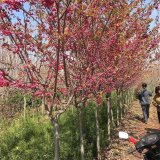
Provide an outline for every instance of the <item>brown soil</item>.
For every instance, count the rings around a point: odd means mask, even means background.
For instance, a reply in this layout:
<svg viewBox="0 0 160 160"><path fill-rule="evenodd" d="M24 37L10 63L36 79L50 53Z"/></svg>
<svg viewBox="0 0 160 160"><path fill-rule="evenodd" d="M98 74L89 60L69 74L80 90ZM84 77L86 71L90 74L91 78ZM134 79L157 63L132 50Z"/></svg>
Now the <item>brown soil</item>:
<svg viewBox="0 0 160 160"><path fill-rule="evenodd" d="M160 132L160 130L156 129L158 128L158 124L157 115L155 107L151 105L150 110L150 117L147 125L143 122L143 118L141 108L138 102L139 101L137 101L132 104L132 105L122 121L120 127L117 129L115 137L113 137L109 147L103 152L103 159L106 160L141 160L143 155L136 152L132 154L128 154L128 150L131 148L134 148L134 145L129 142L128 141L128 140L119 139L117 135L118 135L118 131L126 131L130 135L137 138L142 136L143 135L148 132Z"/></svg>

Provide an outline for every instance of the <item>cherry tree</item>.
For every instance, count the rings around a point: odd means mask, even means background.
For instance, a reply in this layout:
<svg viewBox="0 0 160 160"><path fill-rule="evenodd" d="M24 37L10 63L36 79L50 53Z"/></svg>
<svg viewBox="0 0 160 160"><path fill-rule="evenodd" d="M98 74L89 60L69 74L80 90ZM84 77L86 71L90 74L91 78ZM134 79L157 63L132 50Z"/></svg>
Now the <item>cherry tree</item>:
<svg viewBox="0 0 160 160"><path fill-rule="evenodd" d="M9 37L12 43L4 42L2 46L8 50L11 54L17 57L18 65L12 65L16 71L18 76L12 75L4 68L0 68L0 86L10 86L19 88L33 92L34 96L42 96L45 109L54 127L55 134L54 149L55 160L59 159L59 131L58 118L68 107L74 98L76 106L81 102L85 103L88 98L90 98L90 94L94 94L98 105L101 101L101 96L98 95L98 92L107 93L124 85L130 85L137 74L142 67L147 57L146 52L157 46L158 41L153 35L148 33L148 26L152 20L147 17L151 14L152 9L156 6L158 2L151 4L144 8L141 1L129 2L92 0L94 1L48 0L4 0L0 7L0 33L4 38ZM84 147L82 143L81 159L84 159ZM134 70L129 70L131 66ZM154 31L157 32L156 26Z"/></svg>

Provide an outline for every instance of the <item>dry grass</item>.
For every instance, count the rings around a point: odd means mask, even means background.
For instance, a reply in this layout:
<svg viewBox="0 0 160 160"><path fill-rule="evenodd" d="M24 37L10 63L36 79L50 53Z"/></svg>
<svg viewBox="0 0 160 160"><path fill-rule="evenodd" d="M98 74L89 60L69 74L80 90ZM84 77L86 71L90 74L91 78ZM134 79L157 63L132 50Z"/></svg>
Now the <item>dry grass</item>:
<svg viewBox="0 0 160 160"><path fill-rule="evenodd" d="M137 101L133 103L122 122L120 126L117 130L117 134L118 136L118 131L125 131L127 132L135 137L140 137L145 134L145 133L150 132L158 131L158 124L157 115L155 107L151 105L150 110L150 117L148 123L148 124L143 123L142 114L141 108L138 102L139 101ZM141 160L143 156L138 153L130 154L127 153L129 149L134 147L134 145L125 140L120 140L117 135L112 141L109 147L109 149L104 150L103 156L104 154L104 160Z"/></svg>

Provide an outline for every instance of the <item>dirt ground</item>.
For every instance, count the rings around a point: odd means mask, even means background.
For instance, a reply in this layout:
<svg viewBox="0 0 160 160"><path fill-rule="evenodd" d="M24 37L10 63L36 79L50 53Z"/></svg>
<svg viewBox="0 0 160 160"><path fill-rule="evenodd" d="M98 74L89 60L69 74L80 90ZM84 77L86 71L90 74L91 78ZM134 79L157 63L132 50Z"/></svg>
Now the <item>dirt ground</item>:
<svg viewBox="0 0 160 160"><path fill-rule="evenodd" d="M150 117L147 125L143 122L143 118L141 108L138 101L132 103L132 105L122 121L120 126L117 130L114 138L112 138L112 140L108 149L104 150L103 155L103 160L142 160L142 155L136 152L132 154L128 154L128 150L131 148L134 148L134 145L129 142L128 141L128 140L119 139L118 136L118 131L126 131L130 135L136 137L140 137L146 133L149 132L160 132L160 130L158 130L158 122L157 115L155 107L151 105L150 110Z"/></svg>

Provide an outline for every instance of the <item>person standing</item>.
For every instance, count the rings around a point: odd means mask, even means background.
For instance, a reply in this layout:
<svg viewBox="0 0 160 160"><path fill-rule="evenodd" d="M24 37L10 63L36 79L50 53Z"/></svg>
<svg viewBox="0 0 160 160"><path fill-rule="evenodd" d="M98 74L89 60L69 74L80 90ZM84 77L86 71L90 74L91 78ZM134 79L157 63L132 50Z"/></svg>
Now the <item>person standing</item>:
<svg viewBox="0 0 160 160"><path fill-rule="evenodd" d="M155 96L153 98L153 102L152 102L155 107L156 107L157 111L158 120L159 124L159 130L160 128L160 85L156 87L155 90Z"/></svg>
<svg viewBox="0 0 160 160"><path fill-rule="evenodd" d="M150 98L152 95L152 93L151 92L147 90L147 84L146 83L142 83L142 89L138 94L138 98L141 105L142 110L144 119L144 122L147 124L149 116L149 112L150 104L151 103Z"/></svg>

